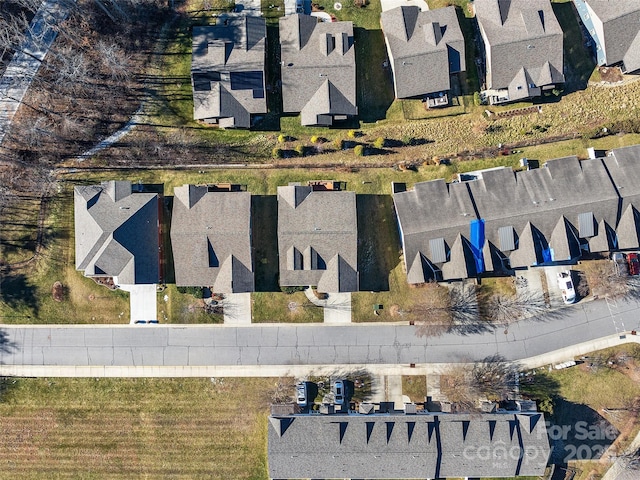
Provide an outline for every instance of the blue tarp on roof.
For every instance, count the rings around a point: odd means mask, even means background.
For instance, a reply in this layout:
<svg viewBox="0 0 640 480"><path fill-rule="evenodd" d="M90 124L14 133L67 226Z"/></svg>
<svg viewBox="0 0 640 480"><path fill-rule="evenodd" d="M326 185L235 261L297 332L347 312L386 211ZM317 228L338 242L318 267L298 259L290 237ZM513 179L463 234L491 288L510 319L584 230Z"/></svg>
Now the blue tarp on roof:
<svg viewBox="0 0 640 480"><path fill-rule="evenodd" d="M470 243L476 266L476 272L479 274L485 271L484 264L484 260L482 251L485 241L484 218L470 221Z"/></svg>

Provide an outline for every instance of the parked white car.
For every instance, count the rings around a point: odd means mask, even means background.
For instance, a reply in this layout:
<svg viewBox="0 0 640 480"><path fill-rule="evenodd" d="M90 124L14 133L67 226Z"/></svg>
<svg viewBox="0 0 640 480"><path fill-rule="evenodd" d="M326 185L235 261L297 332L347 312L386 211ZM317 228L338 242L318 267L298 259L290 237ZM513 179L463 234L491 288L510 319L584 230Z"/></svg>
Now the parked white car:
<svg viewBox="0 0 640 480"><path fill-rule="evenodd" d="M576 300L576 296L574 287L571 275L569 270L565 270L558 273L557 276L558 287L560 290L563 300L565 304L573 304Z"/></svg>
<svg viewBox="0 0 640 480"><path fill-rule="evenodd" d="M308 397L307 390L307 386L306 382L301 382L297 384L296 389L296 396L297 404L302 407L306 407L308 402L307 395Z"/></svg>

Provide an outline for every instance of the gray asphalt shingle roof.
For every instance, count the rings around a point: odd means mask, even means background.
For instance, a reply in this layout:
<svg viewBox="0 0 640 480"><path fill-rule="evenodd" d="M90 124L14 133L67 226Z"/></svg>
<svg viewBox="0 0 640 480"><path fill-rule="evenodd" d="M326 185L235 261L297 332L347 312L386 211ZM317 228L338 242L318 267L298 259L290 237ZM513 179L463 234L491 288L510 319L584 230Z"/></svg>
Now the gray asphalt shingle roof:
<svg viewBox="0 0 640 480"><path fill-rule="evenodd" d="M563 33L551 7L549 0L475 0L474 5L478 22L485 41L487 78L487 89L509 89L509 98L513 100L539 95L539 88L545 86L564 82L563 67Z"/></svg>
<svg viewBox="0 0 640 480"><path fill-rule="evenodd" d="M584 0L592 12L602 23L602 31L605 38L599 38L600 44L604 50L607 65L612 65L623 61L626 71L632 72L640 69L640 3L636 0ZM598 35L597 30L591 34Z"/></svg>
<svg viewBox="0 0 640 480"><path fill-rule="evenodd" d="M464 40L454 6L421 12L417 6L401 6L381 13L381 22L394 75L394 85L397 98L406 98L447 91L450 89L450 74L466 70Z"/></svg>
<svg viewBox="0 0 640 480"><path fill-rule="evenodd" d="M158 283L159 277L158 194L133 192L130 181L108 181L98 185L78 186L74 187L75 247L76 269L84 271L85 276L108 276L117 277L117 282L122 285Z"/></svg>
<svg viewBox="0 0 640 480"><path fill-rule="evenodd" d="M309 186L279 186L278 190L278 240L280 279L280 286L317 286L322 293L358 291L356 197L354 192L344 191L315 191Z"/></svg>
<svg viewBox="0 0 640 480"><path fill-rule="evenodd" d="M253 16L226 14L218 17L216 25L193 27L192 64L191 72L194 101L194 119L212 122L216 118L222 127L250 128L252 114L266 113L265 77L264 73L266 36L266 24L264 18Z"/></svg>
<svg viewBox="0 0 640 480"><path fill-rule="evenodd" d="M283 111L291 113L301 112L301 124L306 125L332 125L334 116L357 116L356 97L356 75L355 52L352 22L319 22L316 17L298 14L280 18L281 73L282 79Z"/></svg>
<svg viewBox="0 0 640 480"><path fill-rule="evenodd" d="M500 258L508 259L511 267L524 267L554 261L573 261L580 257L580 244L588 245L591 252L639 247L640 217L637 212L640 207L640 145L613 150L611 155L604 158L580 161L575 157L550 160L544 168L515 173L509 168L485 171L478 180L447 185L443 180L418 183L413 190L394 194L394 201L401 231L409 283L417 283L422 268L426 281L433 276L432 268L439 269L443 280L474 276L470 239L471 221L482 219L484 223L484 242L481 246L487 271L500 270ZM433 252L433 240L444 240L448 261L442 262L442 252ZM591 219L587 228L587 216Z"/></svg>
<svg viewBox="0 0 640 480"><path fill-rule="evenodd" d="M517 475L543 475L550 451L544 418L542 413L524 414L502 413L498 414L360 415L302 415L269 417L268 440L269 476L274 479L295 478L366 478L373 479L398 478L509 477Z"/></svg>
<svg viewBox="0 0 640 480"><path fill-rule="evenodd" d="M217 293L231 293L250 292L254 290L254 279L251 246L251 194L247 192L228 192L210 191L206 185L184 185L174 189L174 198L171 229L171 235L176 284L180 286L209 286Z"/></svg>

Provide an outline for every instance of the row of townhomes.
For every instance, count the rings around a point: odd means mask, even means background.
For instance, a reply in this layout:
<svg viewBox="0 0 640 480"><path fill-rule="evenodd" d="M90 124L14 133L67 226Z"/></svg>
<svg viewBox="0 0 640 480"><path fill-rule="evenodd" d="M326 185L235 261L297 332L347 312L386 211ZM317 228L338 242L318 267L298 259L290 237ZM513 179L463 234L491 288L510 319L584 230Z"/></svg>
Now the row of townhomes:
<svg viewBox="0 0 640 480"><path fill-rule="evenodd" d="M254 266L252 253L251 194L234 184L186 185L174 189L170 232L176 284L180 286L207 286L217 293L241 293L254 291ZM150 187L125 181L108 181L99 185L75 186L76 267L89 277L111 277L115 285L155 284L162 280L160 265L165 255L162 251L162 205L159 193L150 191ZM349 292L358 291L356 198L354 192L340 190L338 182L319 181L304 185L278 186L278 243L281 286L316 286L321 292Z"/></svg>
<svg viewBox="0 0 640 480"><path fill-rule="evenodd" d="M460 82L459 74L477 66L483 79L481 98L485 103L496 104L538 97L564 85L563 33L549 0L474 0L473 5L480 47L476 65L467 65L465 52L473 49L473 40L463 36L455 6L430 10L425 2L411 2L398 6L396 2L384 2L381 20L396 98L422 98L430 108L450 106L450 90ZM352 21L333 22L327 17L294 13L281 18L279 24L282 106L284 113L300 114L302 126L331 126L336 122L357 116L356 85L356 62ZM267 113L266 64L266 26L264 18L239 14L227 14L217 17L215 25L193 28L192 78L195 119L222 127L248 128ZM613 9L610 0L574 0L598 65L620 65L624 73L640 70L640 4L634 0L618 0Z"/></svg>
<svg viewBox="0 0 640 480"><path fill-rule="evenodd" d="M274 479L307 478L357 478L378 479L401 478L411 479L426 478L487 478L544 475L550 453L550 449L544 415L535 409L535 402L524 401L525 406L517 405L516 409L490 413L444 413L440 411L416 411L410 408L403 412L380 412L371 404L361 404L357 413L347 415L325 414L273 414L269 417L268 434L268 452L270 477Z"/></svg>
<svg viewBox="0 0 640 480"><path fill-rule="evenodd" d="M640 248L640 145L611 150L609 154L580 161L576 156L547 161L542 168L516 172L506 166L463 174L451 184L442 179L418 183L408 191L395 184L393 197L409 284L472 278L487 274L512 274L514 270L550 264L574 264L584 256ZM344 190L341 181L315 181L308 184L280 186L277 190L277 235L281 286L317 286L322 293L358 291L356 193ZM175 188L170 232L177 286L210 286L216 293L252 292L254 288L251 230L251 194L237 184L187 185ZM97 185L75 187L76 267L90 277L115 277L115 284L157 283L161 278L160 263L162 239L159 196L141 185L123 181L112 181Z"/></svg>

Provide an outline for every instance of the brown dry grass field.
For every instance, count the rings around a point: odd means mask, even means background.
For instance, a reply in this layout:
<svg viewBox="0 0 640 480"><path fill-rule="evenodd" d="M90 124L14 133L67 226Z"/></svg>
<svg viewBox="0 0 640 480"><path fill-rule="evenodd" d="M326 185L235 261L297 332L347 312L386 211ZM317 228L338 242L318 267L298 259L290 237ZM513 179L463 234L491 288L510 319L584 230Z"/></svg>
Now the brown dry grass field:
<svg viewBox="0 0 640 480"><path fill-rule="evenodd" d="M184 478L267 479L266 440L269 391L273 389L274 379L163 379L24 379L6 380L0 390L0 479L61 478Z"/></svg>

